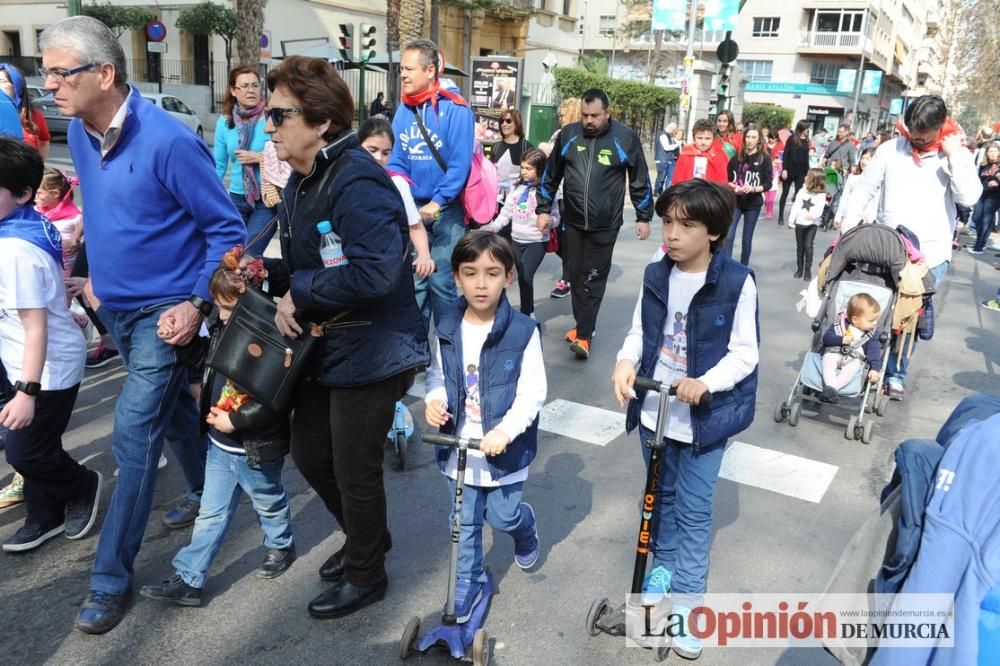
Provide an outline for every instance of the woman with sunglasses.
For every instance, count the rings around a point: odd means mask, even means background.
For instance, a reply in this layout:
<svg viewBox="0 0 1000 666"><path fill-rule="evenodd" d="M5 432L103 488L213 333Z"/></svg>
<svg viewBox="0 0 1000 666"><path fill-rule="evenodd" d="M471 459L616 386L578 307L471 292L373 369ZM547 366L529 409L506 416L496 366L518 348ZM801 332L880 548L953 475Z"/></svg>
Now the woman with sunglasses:
<svg viewBox="0 0 1000 666"><path fill-rule="evenodd" d="M268 139L264 131L264 122L262 116L265 104L261 88L261 81L256 67L246 65L233 68L229 74L228 94L215 129L214 152L217 173L223 180L232 165L229 193L247 228L248 251L255 255L262 255L274 233L273 228L254 241L273 219L273 211L266 206L262 194L260 168L264 160L264 146Z"/></svg>
<svg viewBox="0 0 1000 666"><path fill-rule="evenodd" d="M404 205L388 173L360 147L352 125L355 108L348 86L327 61L293 55L268 73L269 100L266 127L278 157L293 167L279 211L282 259L265 259L270 293L281 297L275 321L281 333L292 338L310 334L322 336L312 367L312 378L302 381L293 400L291 457L345 533L346 541L320 568L320 578L334 583L308 605L314 618L341 618L383 598L387 588L385 554L390 548L382 472L384 437L392 422L395 402L401 399L412 383L417 368L428 364L429 352L424 323L416 305ZM320 254L320 221L338 237L344 259L326 268Z"/></svg>
<svg viewBox="0 0 1000 666"><path fill-rule="evenodd" d="M514 109L505 109L501 115L500 126L501 140L492 147L489 155L490 159L497 167L498 180L500 187L498 195L498 212L506 199L507 195L520 176L520 167L522 154L535 147L525 138L521 113ZM509 226L505 229L509 234Z"/></svg>

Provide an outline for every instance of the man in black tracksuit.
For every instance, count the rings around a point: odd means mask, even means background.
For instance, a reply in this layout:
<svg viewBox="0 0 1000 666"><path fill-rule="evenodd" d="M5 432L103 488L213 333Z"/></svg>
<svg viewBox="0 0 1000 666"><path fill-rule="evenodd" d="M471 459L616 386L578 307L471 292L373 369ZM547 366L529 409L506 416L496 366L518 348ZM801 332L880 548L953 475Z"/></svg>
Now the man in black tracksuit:
<svg viewBox="0 0 1000 666"><path fill-rule="evenodd" d="M653 205L648 171L641 142L631 129L610 119L608 98L602 90L592 89L582 95L582 121L565 126L555 141L537 196L538 225L547 224L556 191L562 181L564 206L563 219L566 226L564 256L569 268L573 313L576 326L565 335L573 352L584 359L589 357L590 343L611 265L614 246L622 223L626 180L637 217L636 235L643 240L649 237Z"/></svg>

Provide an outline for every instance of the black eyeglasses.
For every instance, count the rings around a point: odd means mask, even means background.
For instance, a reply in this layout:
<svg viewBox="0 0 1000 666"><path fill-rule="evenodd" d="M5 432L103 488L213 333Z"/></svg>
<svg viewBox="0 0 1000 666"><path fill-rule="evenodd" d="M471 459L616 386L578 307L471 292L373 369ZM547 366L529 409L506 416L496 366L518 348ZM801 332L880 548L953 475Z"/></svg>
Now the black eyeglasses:
<svg viewBox="0 0 1000 666"><path fill-rule="evenodd" d="M509 118L505 118L500 122L503 124L512 124L514 123L513 119Z"/></svg>
<svg viewBox="0 0 1000 666"><path fill-rule="evenodd" d="M304 109L300 108L293 108L272 107L268 108L265 108L264 113L265 118L273 123L275 127L280 127L284 121L287 114L300 114L304 112Z"/></svg>
<svg viewBox="0 0 1000 666"><path fill-rule="evenodd" d="M98 66L99 63L90 63L67 70L65 69L57 69L49 70L43 67L38 68L38 74L46 81L50 76L54 78L60 83L65 81L69 77L82 72L88 71Z"/></svg>

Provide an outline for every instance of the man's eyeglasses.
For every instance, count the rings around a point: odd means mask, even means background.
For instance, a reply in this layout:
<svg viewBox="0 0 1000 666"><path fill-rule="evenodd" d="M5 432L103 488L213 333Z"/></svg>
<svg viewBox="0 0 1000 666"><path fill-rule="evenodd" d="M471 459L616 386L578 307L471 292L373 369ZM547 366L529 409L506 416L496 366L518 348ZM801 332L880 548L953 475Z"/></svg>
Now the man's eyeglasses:
<svg viewBox="0 0 1000 666"><path fill-rule="evenodd" d="M236 88L241 90L245 92L252 91L258 91L261 89L261 85L258 83L249 83L251 84L246 84L235 86Z"/></svg>
<svg viewBox="0 0 1000 666"><path fill-rule="evenodd" d="M265 108L264 113L265 118L273 123L275 127L280 127L282 124L287 114L300 114L304 112L304 109L300 108L293 108L272 107L268 108Z"/></svg>
<svg viewBox="0 0 1000 666"><path fill-rule="evenodd" d="M90 63L70 69L54 69L50 70L43 67L38 68L38 73L44 80L48 80L50 76L58 82L63 82L68 78L79 73L91 70L99 65L99 63Z"/></svg>

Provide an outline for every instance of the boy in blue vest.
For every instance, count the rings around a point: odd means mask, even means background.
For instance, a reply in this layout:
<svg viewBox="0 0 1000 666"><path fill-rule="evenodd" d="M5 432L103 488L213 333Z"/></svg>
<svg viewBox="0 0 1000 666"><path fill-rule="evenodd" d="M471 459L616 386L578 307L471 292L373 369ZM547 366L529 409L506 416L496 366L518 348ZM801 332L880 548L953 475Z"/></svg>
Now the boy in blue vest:
<svg viewBox="0 0 1000 666"><path fill-rule="evenodd" d="M664 258L647 266L630 330L619 353L612 378L615 396L622 407L628 403L626 428L629 433L639 425L641 443L654 437L659 396L632 387L637 374L676 387L677 395L670 400L657 491L657 517L651 532L653 565L643 585L644 603L654 604L673 592L672 622L680 619L681 634L673 637L673 651L691 660L701 655L701 642L685 630L691 608L697 606L705 591L711 535L713 495L727 439L748 428L754 417L759 347L757 292L752 271L719 251L731 222L735 201L731 190L703 179L693 179L671 187L657 199L655 210L663 221ZM710 407L697 406L706 390L714 395ZM649 451L644 445L643 453L648 465Z"/></svg>
<svg viewBox="0 0 1000 666"><path fill-rule="evenodd" d="M456 613L458 623L467 621L482 595L486 574L483 567L482 529L484 520L514 538L514 560L521 569L530 569L539 558L540 546L534 510L522 500L523 486L537 449L538 416L546 397L546 378L537 321L512 309L504 291L514 278L514 253L509 241L492 232L480 230L468 233L456 245L451 257L452 273L462 298L437 324L432 364L427 373L426 422L445 433L481 440L480 451L468 451L457 576ZM457 470L455 449L438 446L437 461L454 494Z"/></svg>

